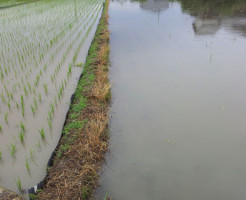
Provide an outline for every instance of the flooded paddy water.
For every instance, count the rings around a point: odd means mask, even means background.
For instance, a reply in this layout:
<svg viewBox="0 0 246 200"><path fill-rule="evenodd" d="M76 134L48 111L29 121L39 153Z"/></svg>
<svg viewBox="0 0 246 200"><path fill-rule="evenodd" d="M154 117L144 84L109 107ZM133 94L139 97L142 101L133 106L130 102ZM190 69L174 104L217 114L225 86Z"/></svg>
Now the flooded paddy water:
<svg viewBox="0 0 246 200"><path fill-rule="evenodd" d="M61 136L66 114L70 105L70 99L76 88L80 76L82 72L87 53L95 32L101 13L103 6L103 0L59 0L44 0L37 2L0 10L0 124L0 185L17 192L22 189L26 190L32 187L41 181L45 176L47 168L47 163Z"/></svg>
<svg viewBox="0 0 246 200"><path fill-rule="evenodd" d="M101 186L97 194L97 199L102 199L107 195L117 200L164 200L244 200L246 196L246 141L246 28L246 5L245 1L236 0L232 1L196 0L177 1L153 0L133 1L115 0L110 2L109 15L109 26L111 33L111 79L113 83L112 91L111 126L111 145L100 181Z"/></svg>

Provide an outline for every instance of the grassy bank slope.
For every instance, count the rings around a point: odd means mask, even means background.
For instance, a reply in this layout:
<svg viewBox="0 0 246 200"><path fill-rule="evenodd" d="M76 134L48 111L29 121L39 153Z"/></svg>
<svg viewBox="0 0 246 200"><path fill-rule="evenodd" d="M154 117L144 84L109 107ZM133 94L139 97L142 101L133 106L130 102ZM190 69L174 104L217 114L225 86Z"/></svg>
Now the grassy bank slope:
<svg viewBox="0 0 246 200"><path fill-rule="evenodd" d="M90 199L97 186L98 175L104 158L104 154L108 147L107 141L108 139L108 116L109 102L111 97L110 92L110 85L108 77L109 57L109 44L108 17L107 13L109 0L106 0L102 16L99 23L94 39L90 48L89 52L82 76L78 84L74 99L71 105L64 129L62 138L57 148L52 167L48 170L48 174L44 182L44 188L35 198L42 200L63 199L74 199L79 200Z"/></svg>

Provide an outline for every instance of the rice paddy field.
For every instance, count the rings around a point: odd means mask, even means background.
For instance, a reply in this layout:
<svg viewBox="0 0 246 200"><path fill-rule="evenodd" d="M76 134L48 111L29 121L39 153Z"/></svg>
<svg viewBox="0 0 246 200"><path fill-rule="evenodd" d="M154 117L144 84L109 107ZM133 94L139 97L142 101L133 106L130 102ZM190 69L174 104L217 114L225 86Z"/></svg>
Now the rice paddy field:
<svg viewBox="0 0 246 200"><path fill-rule="evenodd" d="M2 8L15 5L24 3L25 2L30 2L33 0L25 0L27 1L23 0L1 0L0 3L0 8Z"/></svg>
<svg viewBox="0 0 246 200"><path fill-rule="evenodd" d="M82 72L87 53L95 32L101 13L103 6L103 0L44 0L0 10L0 185L16 192L22 192L32 187L44 179L47 168L47 163L61 136L66 114L70 105L70 99L76 88L80 76ZM12 1L1 1L0 6L11 5ZM83 124L77 124L78 128Z"/></svg>

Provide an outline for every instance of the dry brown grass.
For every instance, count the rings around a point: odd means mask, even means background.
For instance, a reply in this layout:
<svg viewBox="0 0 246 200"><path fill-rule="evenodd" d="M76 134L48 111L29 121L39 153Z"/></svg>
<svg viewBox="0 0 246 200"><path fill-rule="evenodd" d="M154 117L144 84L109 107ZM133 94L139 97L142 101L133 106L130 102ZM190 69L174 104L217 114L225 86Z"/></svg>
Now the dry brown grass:
<svg viewBox="0 0 246 200"><path fill-rule="evenodd" d="M92 95L96 98L100 99L101 100L105 99L110 90L111 86L111 84L109 83L102 84L98 83L96 83L92 90Z"/></svg>
<svg viewBox="0 0 246 200"><path fill-rule="evenodd" d="M0 186L0 199L3 200L22 200L24 199L20 196L11 191L8 190Z"/></svg>
<svg viewBox="0 0 246 200"><path fill-rule="evenodd" d="M108 74L109 34L107 27L107 12L108 0L105 7L106 10L100 21L99 27L101 27L94 42L98 43L96 51L97 56L93 60L87 70L87 74L94 74L95 79L81 91L81 95L87 99L87 104L80 114L75 120L83 121L84 125L82 129L72 129L66 137L63 137L57 149L57 152L70 141L70 147L66 150L61 158L55 155L54 162L45 180L45 185L42 192L38 195L38 199L43 200L59 200L79 200L90 199L97 186L98 174L101 168L101 165L104 159L104 155L107 150L108 146L107 142L108 138L108 114L111 84L109 83ZM70 112L66 123L69 124L72 120Z"/></svg>

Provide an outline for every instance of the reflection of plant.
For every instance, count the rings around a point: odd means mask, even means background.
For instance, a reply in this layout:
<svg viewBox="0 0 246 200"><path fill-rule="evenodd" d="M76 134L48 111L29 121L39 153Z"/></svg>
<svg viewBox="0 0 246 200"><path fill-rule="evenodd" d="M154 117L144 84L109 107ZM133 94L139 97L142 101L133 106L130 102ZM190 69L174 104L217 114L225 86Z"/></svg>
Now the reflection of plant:
<svg viewBox="0 0 246 200"><path fill-rule="evenodd" d="M236 12L240 10L241 15L242 14L242 10L246 12L246 4L245 0L195 0L197 1L191 0L168 0L171 1L177 1L181 3L182 7L183 10L190 13L191 15L204 17L215 16L228 15L232 15Z"/></svg>
<svg viewBox="0 0 246 200"><path fill-rule="evenodd" d="M148 0L131 0L131 2L146 2Z"/></svg>

